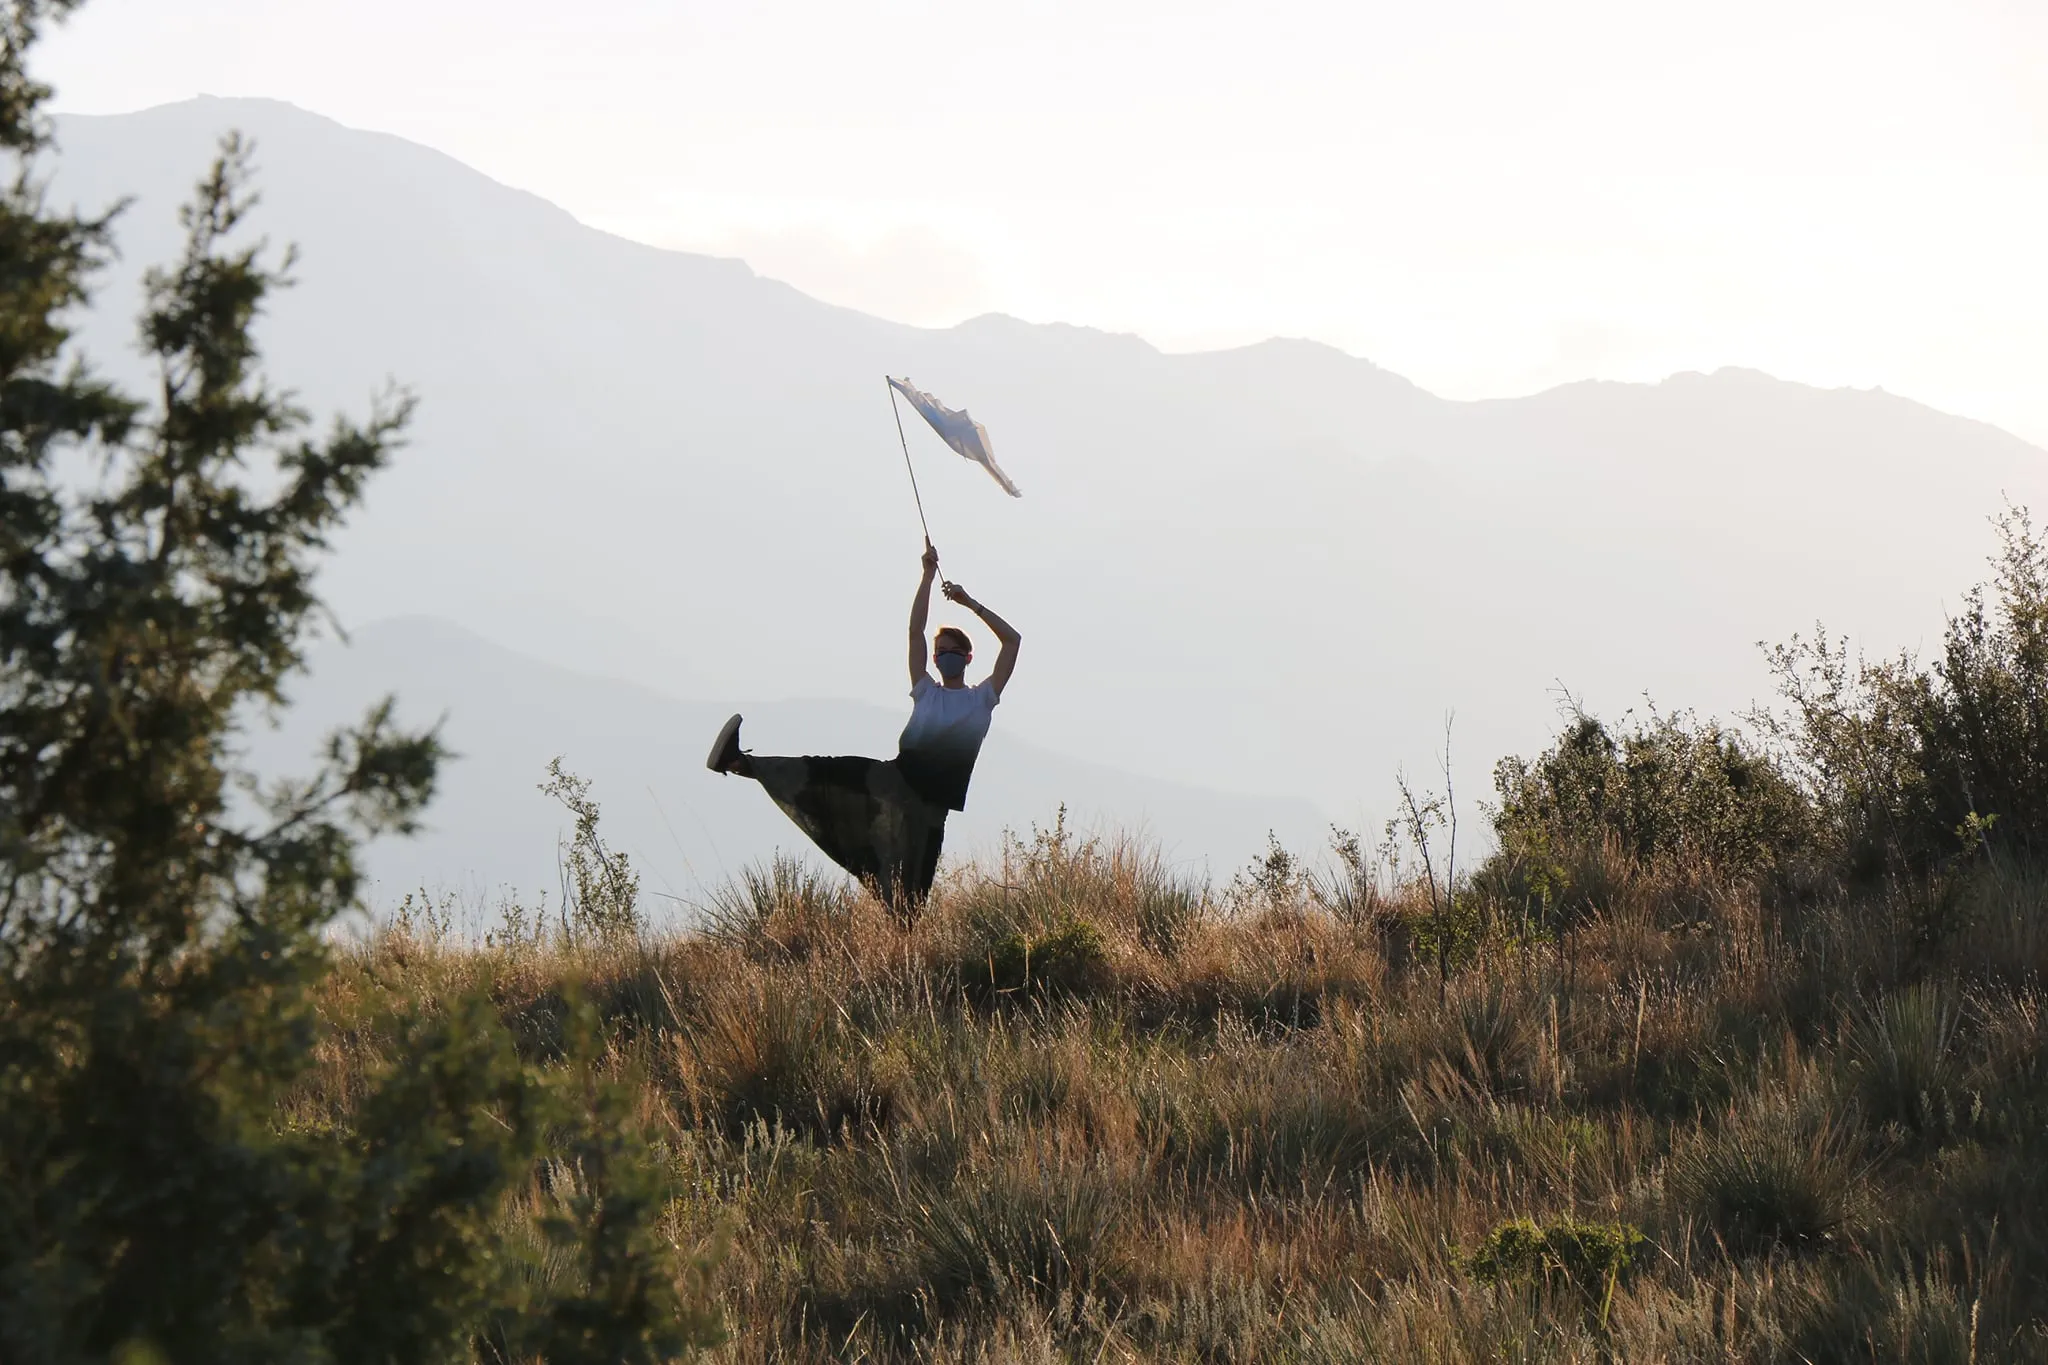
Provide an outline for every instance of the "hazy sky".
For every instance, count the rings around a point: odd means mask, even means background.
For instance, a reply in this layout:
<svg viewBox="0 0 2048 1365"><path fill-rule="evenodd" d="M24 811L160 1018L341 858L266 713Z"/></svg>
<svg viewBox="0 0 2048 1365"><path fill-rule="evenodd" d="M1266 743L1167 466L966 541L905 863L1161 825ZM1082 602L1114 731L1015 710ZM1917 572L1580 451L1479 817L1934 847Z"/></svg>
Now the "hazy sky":
<svg viewBox="0 0 2048 1365"><path fill-rule="evenodd" d="M1298 334L1334 343L1453 397L1499 396L1586 376L1633 379L1735 363L1822 385L1878 385L2048 441L2048 4L2040 0L1793 0L1324 3L1119 0L1009 5L514 0L92 0L42 56L63 110L115 113L202 93L267 96L433 146L605 228L656 244L735 255L818 296L903 320L942 325L989 310L1136 332L1172 350Z"/></svg>

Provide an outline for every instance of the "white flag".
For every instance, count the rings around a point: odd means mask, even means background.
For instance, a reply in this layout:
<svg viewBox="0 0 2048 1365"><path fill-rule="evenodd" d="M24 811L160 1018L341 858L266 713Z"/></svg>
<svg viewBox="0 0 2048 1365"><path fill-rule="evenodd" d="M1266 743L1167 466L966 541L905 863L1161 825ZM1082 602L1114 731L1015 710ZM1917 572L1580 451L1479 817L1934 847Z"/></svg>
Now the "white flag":
<svg viewBox="0 0 2048 1365"><path fill-rule="evenodd" d="M946 408L929 394L911 385L908 380L898 380L892 377L887 382L911 403L947 445L959 455L984 467L1011 497L1019 497L1022 493L996 463L991 443L986 430L965 411Z"/></svg>

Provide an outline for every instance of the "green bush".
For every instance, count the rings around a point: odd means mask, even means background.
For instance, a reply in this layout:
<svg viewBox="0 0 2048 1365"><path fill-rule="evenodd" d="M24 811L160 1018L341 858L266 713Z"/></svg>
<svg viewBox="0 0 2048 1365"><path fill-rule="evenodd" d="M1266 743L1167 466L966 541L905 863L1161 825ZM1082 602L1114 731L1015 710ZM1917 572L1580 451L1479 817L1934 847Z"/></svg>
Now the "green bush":
<svg viewBox="0 0 2048 1365"><path fill-rule="evenodd" d="M1431 909L1426 903L1402 916L1389 916L1379 924L1382 940L1397 944L1399 953L1439 964L1453 973L1476 961L1484 944L1483 895L1485 884L1475 878L1470 888L1462 886Z"/></svg>
<svg viewBox="0 0 2048 1365"><path fill-rule="evenodd" d="M1566 1289L1604 1321L1616 1287L1630 1267L1644 1235L1630 1224L1580 1222L1569 1215L1541 1222L1522 1218L1497 1225L1467 1262L1473 1276L1489 1283Z"/></svg>
<svg viewBox="0 0 2048 1365"><path fill-rule="evenodd" d="M1935 869L1962 856L2000 855L2048 858L2048 537L2035 529L2025 507L2011 507L1995 520L1998 543L1992 583L1972 589L1948 626L1941 655L1929 669L1907 656L1876 663L1849 654L1846 644L1794 639L1770 655L1788 710L1760 715L1814 800L1846 868L1859 875Z"/></svg>
<svg viewBox="0 0 2048 1365"><path fill-rule="evenodd" d="M1013 931L962 962L960 973L971 994L983 999L1037 995L1048 996L1074 996L1091 994L1107 982L1109 971L1108 950L1102 933L1091 922L1076 917L1063 920L1047 932L1036 936Z"/></svg>
<svg viewBox="0 0 2048 1365"><path fill-rule="evenodd" d="M1610 849L1637 863L1668 861L1707 864L1727 875L1750 879L1782 867L1810 848L1815 818L1805 795L1777 762L1718 725L1666 716L1616 732L1594 717L1580 714L1551 748L1533 761L1512 757L1497 764L1494 779L1499 801L1492 820L1500 848L1475 877L1475 887L1502 903L1525 908L1535 922L1553 928L1595 908L1594 879L1583 870Z"/></svg>

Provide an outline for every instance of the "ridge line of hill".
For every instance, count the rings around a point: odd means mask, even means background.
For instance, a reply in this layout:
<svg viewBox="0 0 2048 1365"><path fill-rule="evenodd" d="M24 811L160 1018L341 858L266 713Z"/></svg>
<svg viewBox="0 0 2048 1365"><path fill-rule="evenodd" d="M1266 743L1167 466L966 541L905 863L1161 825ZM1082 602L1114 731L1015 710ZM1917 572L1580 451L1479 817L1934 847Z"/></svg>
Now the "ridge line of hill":
<svg viewBox="0 0 2048 1365"><path fill-rule="evenodd" d="M1537 400L1590 385L1651 391L1701 378L1726 382L1763 379L1788 388L1822 394L1879 395L1987 429L2038 450L2031 443L1993 423L1951 412L1878 387L1821 386L1733 363L1703 370L1678 370L1655 380L1619 380L1588 377L1527 392L1468 399L1439 395L1366 357L1314 338L1275 335L1240 345L1186 351L1165 349L1138 333L1062 321L1036 322L998 311L985 312L942 327L925 327L819 299L790 283L762 273L743 258L664 246L635 239L589 223L544 196L489 174L434 146L397 133L359 127L284 99L261 96L220 96L203 94L118 113L58 113L59 125L68 120L104 122L165 116L180 110L217 106L242 106L271 111L353 135L396 144L425 155L596 236L661 257L684 258L696 264L736 268L755 281L790 291L815 306L853 315L869 323L921 333L960 334L995 326L1007 326L1043 335L1073 334L1092 342L1138 347L1169 363L1264 355L1284 349L1315 353L1364 370L1363 376L1380 382L1395 381L1405 392L1455 408L1475 408Z"/></svg>

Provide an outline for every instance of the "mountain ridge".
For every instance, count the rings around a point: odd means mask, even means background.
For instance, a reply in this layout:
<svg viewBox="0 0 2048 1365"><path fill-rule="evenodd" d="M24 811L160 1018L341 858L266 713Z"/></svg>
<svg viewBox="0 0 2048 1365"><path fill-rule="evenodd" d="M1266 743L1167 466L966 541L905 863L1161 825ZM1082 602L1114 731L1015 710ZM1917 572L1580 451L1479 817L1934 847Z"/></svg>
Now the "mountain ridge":
<svg viewBox="0 0 2048 1365"><path fill-rule="evenodd" d="M753 281L785 289L819 309L845 313L871 323L923 333L958 334L997 324L1044 336L1074 335L1114 343L1130 343L1166 360L1203 359L1264 354L1290 348L1326 353L1447 405L1477 405L1526 401L1589 384L1652 389L1696 377L1744 380L1752 378L1814 392L1882 395L2001 433L2034 449L2041 449L1990 422L1947 411L1880 387L1815 385L1733 362L1706 370L1678 370L1654 380L1620 380L1590 377L1526 392L1465 399L1439 395L1375 361L1314 337L1274 335L1240 345L1192 350L1167 350L1138 333L1064 321L1034 322L995 309L940 327L922 326L818 299L792 284L759 271L743 258L663 246L634 239L587 222L539 193L490 175L435 147L393 132L360 128L286 100L270 97L200 95L121 113L59 113L58 125L178 118L185 114L244 109L254 113L281 113L306 124L403 148L514 197L557 222L657 258L734 268Z"/></svg>
<svg viewBox="0 0 2048 1365"><path fill-rule="evenodd" d="M1893 395L1802 385L1734 367L1643 384L1591 381L1512 398L1451 401L1340 349L1297 338L1176 355L1132 335L991 316L926 330L816 301L735 261L664 250L591 229L435 152L267 105L185 102L145 115L62 123L55 192L90 206L141 193L121 226L125 262L165 260L177 247L174 212L228 122L257 141L262 233L301 245L298 287L278 296L259 330L274 377L312 408L353 410L391 374L422 394L409 444L341 536L323 587L344 623L430 613L533 657L578 659L591 673L654 685L687 672L693 691L743 713L801 690L893 702L920 530L881 376L905 375L983 422L1026 497L1006 500L913 422L906 433L944 568L1023 630L1027 651L1003 719L1005 733L1069 758L1247 797L1301 800L1356 828L1389 808L1394 771L1434 772L1447 712L1455 713L1458 789L1484 792L1493 759L1547 742L1560 678L1598 712L1650 695L1709 714L1738 715L1771 688L1755 644L1826 623L1881 653L1936 637L1953 596L1983 576L1987 515L2007 496L2048 505L2048 459L2016 437ZM134 273L124 263L82 338L103 359L130 347Z"/></svg>

